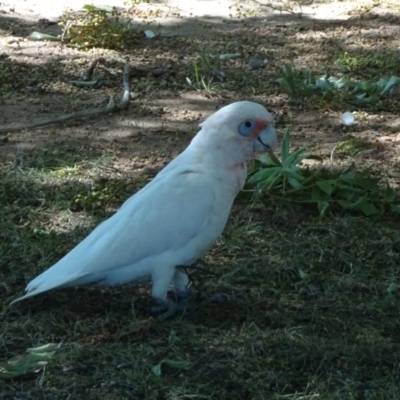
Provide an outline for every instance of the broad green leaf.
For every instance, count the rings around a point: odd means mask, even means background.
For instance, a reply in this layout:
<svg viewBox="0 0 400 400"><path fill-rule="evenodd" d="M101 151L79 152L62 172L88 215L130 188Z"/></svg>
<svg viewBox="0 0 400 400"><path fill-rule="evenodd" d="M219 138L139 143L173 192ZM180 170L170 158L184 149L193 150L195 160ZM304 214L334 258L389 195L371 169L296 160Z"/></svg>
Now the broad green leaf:
<svg viewBox="0 0 400 400"><path fill-rule="evenodd" d="M312 143L310 143L299 148L290 153L285 166L289 166L292 164L296 164L302 160L303 159L309 156L308 154L303 154L305 150L309 149L309 148L314 146L314 144ZM296 160L298 158L300 159L297 163Z"/></svg>
<svg viewBox="0 0 400 400"><path fill-rule="evenodd" d="M364 213L364 215L369 216L377 214L381 213L380 212L375 206L374 204L368 201L364 198L356 207L356 208Z"/></svg>
<svg viewBox="0 0 400 400"><path fill-rule="evenodd" d="M254 174L249 178L248 182L251 183L257 183L272 178L270 177L275 177L281 173L282 169L279 167L272 167L270 168L264 168Z"/></svg>
<svg viewBox="0 0 400 400"><path fill-rule="evenodd" d="M289 94L292 94L293 92L292 88L291 87L287 81L284 77L282 77L275 80L281 85L281 86L284 90L286 92Z"/></svg>
<svg viewBox="0 0 400 400"><path fill-rule="evenodd" d="M100 11L104 11L108 13L110 13L113 11L113 7L111 6L96 6L89 4L87 4L82 7L82 8L89 12Z"/></svg>
<svg viewBox="0 0 400 400"><path fill-rule="evenodd" d="M351 82L351 81L343 77L339 79L340 78L332 77L331 77L327 79L332 85L338 89L344 88L349 89L353 87L354 86Z"/></svg>
<svg viewBox="0 0 400 400"><path fill-rule="evenodd" d="M93 5L87 4L82 7L82 8L86 10L87 11L94 11L98 9L99 8Z"/></svg>
<svg viewBox="0 0 400 400"><path fill-rule="evenodd" d="M354 88L353 91L360 91L365 92L370 94L373 93L379 89L378 85L376 83L369 81L360 81L356 83Z"/></svg>
<svg viewBox="0 0 400 400"><path fill-rule="evenodd" d="M343 208L345 209L349 209L353 208L354 204L355 203L347 200L338 200L338 204Z"/></svg>
<svg viewBox="0 0 400 400"><path fill-rule="evenodd" d="M317 202L326 199L323 199L323 195L326 194L320 191L317 186L313 186L311 190L311 200Z"/></svg>
<svg viewBox="0 0 400 400"><path fill-rule="evenodd" d="M329 195L331 195L335 189L336 188L335 181L323 180L325 181L317 181L316 184L322 191Z"/></svg>
<svg viewBox="0 0 400 400"><path fill-rule="evenodd" d="M299 189L303 187L302 183L297 180L298 179L288 178L287 180L290 185L295 189Z"/></svg>
<svg viewBox="0 0 400 400"><path fill-rule="evenodd" d="M345 200L339 200L338 202L343 208L347 209L351 209L360 211L364 213L364 215L368 216L376 214L379 214L379 210L370 202L365 199L365 198L361 198L354 202L353 202Z"/></svg>
<svg viewBox="0 0 400 400"><path fill-rule="evenodd" d="M273 166L280 165L280 163L278 164L268 155L263 155L258 158L258 161L264 165L265 166Z"/></svg>
<svg viewBox="0 0 400 400"><path fill-rule="evenodd" d="M284 68L284 72L283 73L286 80L292 91L295 91L296 87L296 84L294 72L291 65L290 64L286 64Z"/></svg>
<svg viewBox="0 0 400 400"><path fill-rule="evenodd" d="M151 370L155 376L161 376L162 372L162 367L165 367L178 370L181 369L187 369L189 368L191 364L190 362L182 361L178 361L167 359L163 359L160 363L152 367Z"/></svg>
<svg viewBox="0 0 400 400"><path fill-rule="evenodd" d="M154 365L151 369L152 373L157 376L161 376L161 362L160 364Z"/></svg>
<svg viewBox="0 0 400 400"><path fill-rule="evenodd" d="M282 169L282 174L289 178L295 179L299 181L300 181L304 180L303 176L298 172L299 170L299 168L286 168Z"/></svg>
<svg viewBox="0 0 400 400"><path fill-rule="evenodd" d="M29 348L26 350L25 354L14 357L5 362L0 362L0 379L13 379L26 374L36 372L48 363L54 355L56 351L60 346L60 344L51 344L44 345L36 348Z"/></svg>
<svg viewBox="0 0 400 400"><path fill-rule="evenodd" d="M301 280L302 279L304 280L307 279L309 275L300 268L298 270L298 274Z"/></svg>
<svg viewBox="0 0 400 400"><path fill-rule="evenodd" d="M400 288L400 285L393 282L388 286L387 291L390 295L391 294L396 291Z"/></svg>
<svg viewBox="0 0 400 400"><path fill-rule="evenodd" d="M275 187L278 183L282 181L282 176L281 174L277 174L273 176L272 175L269 179L262 181L261 181L257 184L257 188L264 191L264 190L267 191Z"/></svg>
<svg viewBox="0 0 400 400"><path fill-rule="evenodd" d="M341 181L353 186L362 187L360 188L375 190L379 188L378 182L379 183L381 179L379 178L368 177L364 177L363 174L357 173L359 174L344 174L340 175L340 179Z"/></svg>
<svg viewBox="0 0 400 400"><path fill-rule="evenodd" d="M168 338L168 343L171 344L179 343L182 340L177 336L176 331L173 330L172 329Z"/></svg>
<svg viewBox="0 0 400 400"><path fill-rule="evenodd" d="M380 94L382 95L383 94L390 90L392 87L400 83L400 77L395 76L391 76L391 77L387 82L384 88L383 89Z"/></svg>
<svg viewBox="0 0 400 400"><path fill-rule="evenodd" d="M277 158L273 152L270 152L269 155L270 159L275 163L275 165L282 167L282 165L281 161Z"/></svg>
<svg viewBox="0 0 400 400"><path fill-rule="evenodd" d="M392 204L390 205L391 207L392 212L394 212L398 214L400 214L400 205L398 204Z"/></svg>
<svg viewBox="0 0 400 400"><path fill-rule="evenodd" d="M389 202L393 202L394 201L396 197L396 194L388 185L385 192L385 200Z"/></svg>
<svg viewBox="0 0 400 400"><path fill-rule="evenodd" d="M329 89L329 85L327 79L324 77L320 78L318 78L315 82L315 87L323 91L325 91Z"/></svg>
<svg viewBox="0 0 400 400"><path fill-rule="evenodd" d="M46 41L44 40L51 41L60 41L61 39L51 35L39 32L33 31L27 38L33 41Z"/></svg>

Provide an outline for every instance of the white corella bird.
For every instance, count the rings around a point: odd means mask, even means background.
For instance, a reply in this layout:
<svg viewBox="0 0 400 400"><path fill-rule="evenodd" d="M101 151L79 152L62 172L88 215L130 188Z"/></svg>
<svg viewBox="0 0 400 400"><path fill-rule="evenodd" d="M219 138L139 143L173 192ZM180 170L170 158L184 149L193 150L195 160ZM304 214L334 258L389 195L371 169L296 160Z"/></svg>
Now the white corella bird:
<svg viewBox="0 0 400 400"><path fill-rule="evenodd" d="M247 173L246 160L255 153L275 149L277 140L271 116L261 104L247 101L241 101L225 106L200 124L200 130L186 149L173 160L149 183L125 202L118 212L95 228L88 236L59 261L27 284L25 295L14 300L11 304L50 290L87 285L103 286L152 282L152 297L171 315L176 308L176 304L167 300L168 289L173 284L177 296L184 297L188 290L188 277L178 266L190 266L207 251L221 234L227 222L234 199L245 183Z"/></svg>

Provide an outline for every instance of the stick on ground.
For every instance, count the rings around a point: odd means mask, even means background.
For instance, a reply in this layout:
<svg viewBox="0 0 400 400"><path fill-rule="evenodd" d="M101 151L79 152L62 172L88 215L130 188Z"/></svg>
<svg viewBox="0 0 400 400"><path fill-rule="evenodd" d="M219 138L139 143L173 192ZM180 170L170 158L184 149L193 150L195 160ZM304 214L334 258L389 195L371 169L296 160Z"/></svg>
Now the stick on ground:
<svg viewBox="0 0 400 400"><path fill-rule="evenodd" d="M109 104L104 108L97 108L80 111L71 114L50 119L42 121L33 122L33 123L19 125L0 128L0 134L15 132L28 129L32 129L53 124L62 123L74 119L90 117L96 115L118 111L127 109L129 105L130 95L129 83L130 75L130 69L128 65L125 65L123 73L123 97L119 106L115 105L114 96L110 96Z"/></svg>

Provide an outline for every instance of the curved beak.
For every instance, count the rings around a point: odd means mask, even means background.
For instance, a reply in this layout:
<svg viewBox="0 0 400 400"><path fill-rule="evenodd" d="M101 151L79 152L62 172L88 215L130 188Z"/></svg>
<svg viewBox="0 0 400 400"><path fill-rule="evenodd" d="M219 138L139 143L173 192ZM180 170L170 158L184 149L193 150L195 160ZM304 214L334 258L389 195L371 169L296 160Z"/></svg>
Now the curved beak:
<svg viewBox="0 0 400 400"><path fill-rule="evenodd" d="M277 138L275 128L271 125L269 125L268 128L263 130L254 141L253 144L253 149L255 152L272 151L276 148L277 144Z"/></svg>

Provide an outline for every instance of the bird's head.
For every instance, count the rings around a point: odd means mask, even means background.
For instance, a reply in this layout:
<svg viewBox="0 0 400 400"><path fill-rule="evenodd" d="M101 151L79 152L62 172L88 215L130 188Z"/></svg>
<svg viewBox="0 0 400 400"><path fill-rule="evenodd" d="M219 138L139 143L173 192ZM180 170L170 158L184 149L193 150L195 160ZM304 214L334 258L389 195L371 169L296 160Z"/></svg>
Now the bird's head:
<svg viewBox="0 0 400 400"><path fill-rule="evenodd" d="M264 107L257 103L246 101L242 101L233 103L220 109L200 124L201 130L196 136L193 141L194 145L202 147L210 151L217 150L226 160L230 164L242 163L256 152L270 151L274 150L277 144L277 139L275 130L272 124L272 116Z"/></svg>

